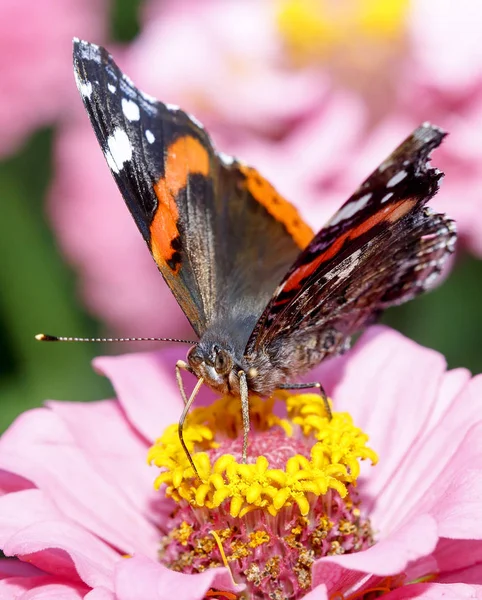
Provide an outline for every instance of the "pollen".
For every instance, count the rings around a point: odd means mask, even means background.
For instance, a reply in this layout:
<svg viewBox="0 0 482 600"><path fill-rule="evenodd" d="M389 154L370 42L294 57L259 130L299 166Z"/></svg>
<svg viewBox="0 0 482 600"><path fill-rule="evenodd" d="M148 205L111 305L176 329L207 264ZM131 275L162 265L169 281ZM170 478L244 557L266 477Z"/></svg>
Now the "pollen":
<svg viewBox="0 0 482 600"><path fill-rule="evenodd" d="M179 442L177 425L170 426L149 450L148 462L159 469L154 487L176 502L168 523L169 534L162 539L159 556L161 561L172 569L188 573L197 573L209 568L223 565L231 569L234 581L245 582L251 598L301 598L310 587L312 563L320 557L367 549L374 541L369 520L364 515L355 485L360 473L360 461L377 462L377 455L368 445L368 436L356 426L348 413L332 412L332 419L328 417L322 398L317 394L290 395L281 391L268 400L250 396L250 431L247 464L242 461L242 420L239 398L223 397L210 406L196 409L189 414L184 427L184 437L198 474L194 471Z"/></svg>

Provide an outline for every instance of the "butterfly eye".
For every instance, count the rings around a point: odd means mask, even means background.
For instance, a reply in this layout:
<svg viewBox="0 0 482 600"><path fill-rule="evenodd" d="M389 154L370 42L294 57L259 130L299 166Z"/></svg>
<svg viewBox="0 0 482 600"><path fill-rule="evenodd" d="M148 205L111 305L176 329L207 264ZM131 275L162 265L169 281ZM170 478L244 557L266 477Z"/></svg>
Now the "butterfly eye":
<svg viewBox="0 0 482 600"><path fill-rule="evenodd" d="M218 374L224 375L230 371L232 367L233 362L230 356L225 350L219 349L216 355L215 362L215 368Z"/></svg>
<svg viewBox="0 0 482 600"><path fill-rule="evenodd" d="M203 361L203 357L198 347L199 346L193 346L188 352L187 356L187 360L190 365L190 366L195 367L199 366Z"/></svg>

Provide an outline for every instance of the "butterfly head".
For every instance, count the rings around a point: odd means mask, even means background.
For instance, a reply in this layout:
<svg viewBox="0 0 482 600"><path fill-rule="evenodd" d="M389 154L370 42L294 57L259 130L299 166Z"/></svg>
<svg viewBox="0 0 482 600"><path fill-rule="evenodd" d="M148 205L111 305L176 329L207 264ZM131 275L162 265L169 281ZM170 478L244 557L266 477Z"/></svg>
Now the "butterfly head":
<svg viewBox="0 0 482 600"><path fill-rule="evenodd" d="M214 342L206 343L201 342L190 349L187 356L187 360L191 368L197 377L201 377L214 389L223 393L237 392L239 389L239 381L238 372L240 368L236 364L233 350Z"/></svg>

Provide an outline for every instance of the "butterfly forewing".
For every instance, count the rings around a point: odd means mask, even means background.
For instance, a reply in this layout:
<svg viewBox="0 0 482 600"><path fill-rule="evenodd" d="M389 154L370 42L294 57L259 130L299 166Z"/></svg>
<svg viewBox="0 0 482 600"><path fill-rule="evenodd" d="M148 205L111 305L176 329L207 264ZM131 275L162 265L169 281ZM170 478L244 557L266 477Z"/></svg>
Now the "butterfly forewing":
<svg viewBox="0 0 482 600"><path fill-rule="evenodd" d="M279 195L257 171L215 151L208 135L198 121L178 108L161 103L137 89L127 76L123 74L105 49L76 39L74 43L74 68L77 84L92 124L108 164L123 196L162 274L198 335L216 321L229 319L231 314L242 309L252 317L251 330L289 265L313 237L312 231L301 219L296 209Z"/></svg>

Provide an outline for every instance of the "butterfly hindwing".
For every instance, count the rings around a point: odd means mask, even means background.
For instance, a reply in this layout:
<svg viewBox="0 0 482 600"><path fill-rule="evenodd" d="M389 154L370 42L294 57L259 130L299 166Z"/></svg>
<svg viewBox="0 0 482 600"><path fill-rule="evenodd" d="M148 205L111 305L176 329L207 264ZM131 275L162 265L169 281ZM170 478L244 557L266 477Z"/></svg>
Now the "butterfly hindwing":
<svg viewBox="0 0 482 600"><path fill-rule="evenodd" d="M78 40L74 40L74 70L78 87L97 137L116 182L161 272L197 334L201 335L213 321L222 319L242 301L243 309L253 317L252 328L282 277L301 250L311 241L313 233L301 219L295 208L280 196L255 170L216 152L208 135L200 123L178 108L161 103L137 89L118 67L104 48Z"/></svg>
<svg viewBox="0 0 482 600"><path fill-rule="evenodd" d="M247 346L247 354L275 346L279 348L291 334L301 343L325 330L336 343L327 344L327 353L340 350L351 335L376 319L382 310L391 305L403 302L423 291L436 277L455 244L455 229L452 221L425 208L424 204L436 193L442 173L427 165L430 152L441 142L445 134L436 128L424 123L369 177L317 235L295 262L278 288L257 324Z"/></svg>

